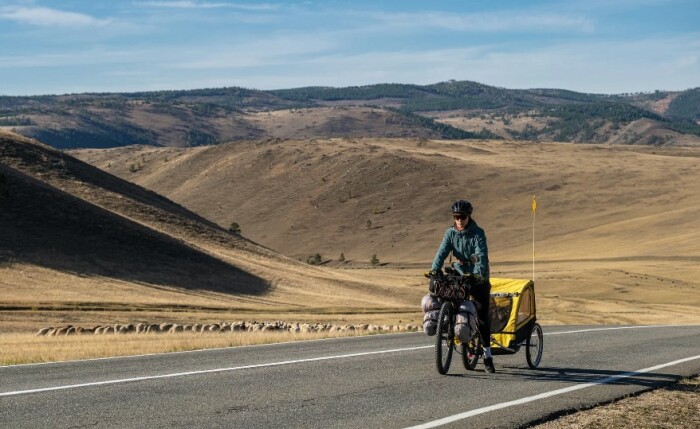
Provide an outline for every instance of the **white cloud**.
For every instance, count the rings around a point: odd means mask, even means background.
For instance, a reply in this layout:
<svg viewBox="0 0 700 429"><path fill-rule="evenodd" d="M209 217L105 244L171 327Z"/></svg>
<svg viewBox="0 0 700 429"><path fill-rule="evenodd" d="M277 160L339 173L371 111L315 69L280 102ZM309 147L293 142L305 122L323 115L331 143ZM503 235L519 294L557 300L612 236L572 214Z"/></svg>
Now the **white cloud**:
<svg viewBox="0 0 700 429"><path fill-rule="evenodd" d="M390 27L402 27L414 29L423 28L439 28L452 31L471 32L519 32L523 31L534 32L574 31L581 32L592 32L595 28L594 22L584 16L549 13L519 13L511 12L472 14L450 14L442 12L427 12L423 13L371 13L370 18L380 21Z"/></svg>
<svg viewBox="0 0 700 429"><path fill-rule="evenodd" d="M260 39L228 43L204 41L175 46L141 45L139 49L95 47L62 53L37 53L0 57L0 76L4 73L6 82L14 82L6 91L18 92L16 83L28 69L60 71L64 68L78 67L95 77L95 81L82 88L71 73L62 79L41 79L53 87L42 91L64 92L71 88L77 91L175 89L227 86L231 85L262 89L274 89L314 85L345 86L388 82L426 84L453 79L474 81L507 88L561 88L584 92L611 93L663 90L680 90L700 86L700 33L674 37L650 36L644 39L607 41L586 39L577 41L542 44L528 47L521 44L514 46L505 41L469 47L389 50L378 47L368 48L363 52L353 52L343 43L352 36L342 33L272 34Z"/></svg>
<svg viewBox="0 0 700 429"><path fill-rule="evenodd" d="M318 54L329 51L337 47L337 43L329 37L322 37L307 35L279 35L243 43L220 46L201 46L185 51L194 52L184 61L179 61L171 65L176 68L185 69L212 70L217 69L232 69L252 67L282 65L288 63L295 63Z"/></svg>
<svg viewBox="0 0 700 429"><path fill-rule="evenodd" d="M326 55L295 62L282 68L283 73L271 70L249 74L242 70L235 75L237 84L262 89L269 89L313 85L344 86L386 82L428 84L451 79L475 81L491 85L509 88L560 88L592 93L615 93L659 90L680 90L700 86L699 35L684 37L630 41L566 43L533 49L512 51L494 45L477 47L418 51L370 52L353 55Z"/></svg>
<svg viewBox="0 0 700 429"><path fill-rule="evenodd" d="M202 9L225 8L254 11L271 10L276 9L276 5L268 4L226 3L202 2L187 0L180 0L178 1L146 1L135 3L139 5L150 7L176 8L185 9Z"/></svg>
<svg viewBox="0 0 700 429"><path fill-rule="evenodd" d="M202 2L188 1L185 0L181 1L150 1L140 2L136 4L149 7L179 8L185 9L204 8L217 8L226 7L226 3L216 3Z"/></svg>
<svg viewBox="0 0 700 429"><path fill-rule="evenodd" d="M147 64L154 56L154 52L145 49L141 50L120 50L98 49L90 49L71 52L59 53L47 53L27 55L5 56L0 56L0 70L7 69L56 68L69 67L99 66L109 64Z"/></svg>
<svg viewBox="0 0 700 429"><path fill-rule="evenodd" d="M700 38L696 35L683 37L661 39L657 38L634 41L598 41L560 44L529 51L507 52L493 52L471 63L474 79L493 84L508 82L507 86L518 88L562 88L595 93L614 93L659 90L681 90L700 85L700 64L696 61L700 53L700 48L688 48Z"/></svg>
<svg viewBox="0 0 700 429"><path fill-rule="evenodd" d="M44 26L100 26L108 24L111 20L101 20L82 13L68 12L49 8L39 7L29 7L8 6L0 8L0 19L4 19L33 25Z"/></svg>
<svg viewBox="0 0 700 429"><path fill-rule="evenodd" d="M328 38L305 35L278 34L258 39L253 39L243 42L223 44L207 42L165 47L156 45L137 49L97 47L58 53L54 52L19 55L0 56L0 69L7 69L85 66L116 65L136 65L139 69L156 70L182 70L194 73L203 73L220 70L234 70L253 67L279 67L304 61L330 51L338 47L337 42Z"/></svg>

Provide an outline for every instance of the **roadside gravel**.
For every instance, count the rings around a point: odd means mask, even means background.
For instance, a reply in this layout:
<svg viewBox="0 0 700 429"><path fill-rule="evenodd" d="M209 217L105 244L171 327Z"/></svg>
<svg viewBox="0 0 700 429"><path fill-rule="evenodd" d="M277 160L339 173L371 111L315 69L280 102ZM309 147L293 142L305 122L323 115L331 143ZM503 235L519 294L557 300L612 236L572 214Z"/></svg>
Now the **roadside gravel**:
<svg viewBox="0 0 700 429"><path fill-rule="evenodd" d="M688 379L684 379L673 385L642 394L638 396L625 398L609 404L578 412L532 427L538 429L550 429L573 428L577 429L592 428L700 428L700 376Z"/></svg>

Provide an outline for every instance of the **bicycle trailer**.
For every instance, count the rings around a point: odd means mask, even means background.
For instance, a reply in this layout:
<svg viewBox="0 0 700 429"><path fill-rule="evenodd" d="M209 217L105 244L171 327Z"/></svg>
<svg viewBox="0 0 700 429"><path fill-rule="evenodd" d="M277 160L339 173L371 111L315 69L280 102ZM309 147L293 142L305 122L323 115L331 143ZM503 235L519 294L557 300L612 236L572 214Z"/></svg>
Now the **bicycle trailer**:
<svg viewBox="0 0 700 429"><path fill-rule="evenodd" d="M516 353L522 345L527 346L526 355L528 365L534 368L538 366L542 353L542 330L536 319L536 305L534 284L533 280L517 279L491 278L490 322L491 326L491 345L493 354L509 354Z"/></svg>

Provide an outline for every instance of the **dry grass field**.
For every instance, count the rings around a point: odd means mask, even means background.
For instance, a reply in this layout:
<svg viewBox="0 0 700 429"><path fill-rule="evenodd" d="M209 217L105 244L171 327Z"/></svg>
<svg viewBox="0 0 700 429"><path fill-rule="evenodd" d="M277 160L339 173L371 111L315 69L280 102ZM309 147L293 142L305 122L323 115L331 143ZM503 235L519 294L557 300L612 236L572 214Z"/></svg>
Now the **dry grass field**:
<svg viewBox="0 0 700 429"><path fill-rule="evenodd" d="M538 197L536 272L538 316L542 323L700 323L700 193L700 150L689 148L658 148L593 145L515 143L504 141L445 141L418 139L382 139L272 140L187 149L139 147L64 153L7 133L0 135L0 205L0 341L19 353L2 358L7 362L34 361L231 345L232 338L186 337L117 336L108 341L80 336L63 340L86 344L86 351L73 356L58 353L61 338L32 337L38 328L63 324L154 323L208 323L239 320L272 320L347 323L418 323L421 315L418 302L425 291L424 272L450 219L449 205L456 198L469 198L476 206L475 217L488 233L493 277L531 278L532 196ZM322 265L306 265L308 255L321 253ZM242 237L226 231L232 221L241 224ZM368 260L376 253L381 265L372 268Z"/></svg>
<svg viewBox="0 0 700 429"><path fill-rule="evenodd" d="M695 428L700 427L700 376L692 379L685 379L678 383L652 392L647 392L635 397L626 398L613 403L588 410L580 411L540 425L533 426L534 429L558 429L562 428L589 429L639 428Z"/></svg>
<svg viewBox="0 0 700 429"><path fill-rule="evenodd" d="M213 333L202 334L196 333L125 335L120 336L108 335L49 337L40 337L24 334L11 334L3 335L3 344L7 346L0 350L0 365L22 364L109 357L185 351L276 343L294 341L299 341L359 335L347 333L318 333L262 332L223 333Z"/></svg>

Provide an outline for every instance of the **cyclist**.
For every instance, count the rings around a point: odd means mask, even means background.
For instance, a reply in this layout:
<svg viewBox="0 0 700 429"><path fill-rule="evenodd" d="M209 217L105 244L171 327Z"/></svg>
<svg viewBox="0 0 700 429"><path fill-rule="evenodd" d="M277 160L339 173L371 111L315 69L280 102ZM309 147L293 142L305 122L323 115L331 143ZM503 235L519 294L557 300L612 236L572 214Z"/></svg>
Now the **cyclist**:
<svg viewBox="0 0 700 429"><path fill-rule="evenodd" d="M442 269L443 264L450 253L458 260L452 264L454 269L462 275L470 273L475 275L479 281L471 291L477 303L480 333L483 340L484 364L486 371L490 373L495 372L490 346L490 319L489 314L490 292L491 286L489 280L490 276L487 243L484 230L478 226L471 216L473 209L472 204L465 200L456 200L451 207L454 220L454 225L447 229L433 261L431 271L436 272Z"/></svg>

